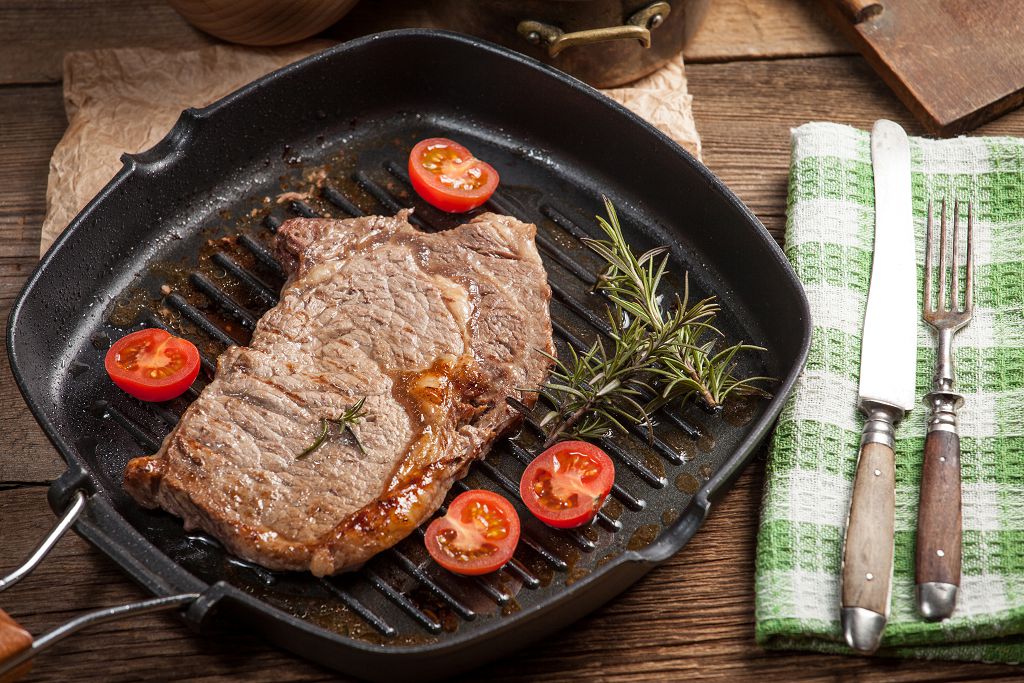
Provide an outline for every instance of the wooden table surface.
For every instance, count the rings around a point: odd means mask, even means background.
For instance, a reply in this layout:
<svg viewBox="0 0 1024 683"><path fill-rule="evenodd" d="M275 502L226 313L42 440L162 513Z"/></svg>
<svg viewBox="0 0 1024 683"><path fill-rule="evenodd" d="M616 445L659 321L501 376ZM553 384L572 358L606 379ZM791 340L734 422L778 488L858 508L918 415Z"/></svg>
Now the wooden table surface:
<svg viewBox="0 0 1024 683"><path fill-rule="evenodd" d="M1022 668L964 663L903 661L762 651L753 640L753 581L755 536L763 473L763 457L752 463L686 549L604 608L535 648L472 672L463 679L563 681L567 678L628 680L955 681L990 679L1021 680ZM921 128L865 64L822 18L813 0L715 0L704 27L686 53L688 75L707 165L744 200L778 239L783 230L790 128L810 120L832 120L868 128L877 117L892 118L918 134ZM66 50L131 45L190 47L211 40L191 29L160 0L37 0L0 3L0 302L3 320L36 260L50 153L66 127L60 84L62 55ZM93 628L57 645L39 658L31 680L209 680L300 681L337 680L336 675L279 650L239 629L205 640L188 631L174 616L158 615ZM55 519L45 500L46 486L63 470L61 461L23 404L3 354L0 365L0 414L4 445L0 455L0 572L22 561ZM72 533L30 577L1 596L0 605L36 635L90 609L142 599L146 595L101 554ZM978 133L1024 135L1024 110L983 127ZM357 27L373 25L372 13L387 1L364 2L346 21ZM411 15L409 0L398 1L392 22Z"/></svg>

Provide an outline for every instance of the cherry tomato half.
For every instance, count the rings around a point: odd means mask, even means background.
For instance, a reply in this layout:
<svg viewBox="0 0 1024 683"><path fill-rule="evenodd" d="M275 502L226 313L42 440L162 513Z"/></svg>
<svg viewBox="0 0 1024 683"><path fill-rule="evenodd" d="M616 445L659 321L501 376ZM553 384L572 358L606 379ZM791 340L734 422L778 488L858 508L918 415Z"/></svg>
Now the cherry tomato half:
<svg viewBox="0 0 1024 683"><path fill-rule="evenodd" d="M435 207L444 211L456 213L466 212L481 205L491 197L499 182L499 175L492 166L475 158L465 147L449 139L443 138L429 138L418 143L410 153L408 171L413 188L426 201Z"/></svg>
<svg viewBox="0 0 1024 683"><path fill-rule="evenodd" d="M526 468L520 483L520 493L527 508L544 523L557 528L568 528L580 526L590 521L602 506L613 485L615 476L613 462L603 450L589 443L581 441L566 441L557 443L543 452Z"/></svg>
<svg viewBox="0 0 1024 683"><path fill-rule="evenodd" d="M435 561L449 571L464 575L480 575L495 571L507 563L512 557L520 535L520 523L517 513L509 501L497 494L484 490L470 490L459 495L450 504L446 515L431 522L425 533L426 548Z"/></svg>
<svg viewBox="0 0 1024 683"><path fill-rule="evenodd" d="M131 395L145 401L167 401L184 393L197 377L200 361L198 350L191 342L171 335L163 329L145 329L130 334L116 341L105 355L105 367L108 374L117 386Z"/></svg>

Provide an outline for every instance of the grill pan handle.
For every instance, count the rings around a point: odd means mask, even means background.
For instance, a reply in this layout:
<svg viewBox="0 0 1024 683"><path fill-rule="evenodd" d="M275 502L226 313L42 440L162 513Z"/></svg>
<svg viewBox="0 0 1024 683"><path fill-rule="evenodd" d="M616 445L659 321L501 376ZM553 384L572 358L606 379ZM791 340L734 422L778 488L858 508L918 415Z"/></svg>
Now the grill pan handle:
<svg viewBox="0 0 1024 683"><path fill-rule="evenodd" d="M41 562L57 542L78 518L85 506L86 496L84 492L78 490L75 494L71 504L49 533L26 560L21 565L8 575L0 579L0 592L9 588L26 576Z"/></svg>
<svg viewBox="0 0 1024 683"><path fill-rule="evenodd" d="M35 655L61 640L91 625L114 621L133 616L174 609L189 605L201 596L197 593L188 593L141 601L94 611L71 620L36 639L0 609L0 683L12 683L25 675L30 671Z"/></svg>
<svg viewBox="0 0 1024 683"><path fill-rule="evenodd" d="M30 671L35 655L68 636L91 625L113 621L132 616L189 606L201 596L197 593L185 593L107 608L88 613L71 620L37 639L0 608L0 683L14 683ZM11 573L0 579L0 592L12 586L29 574L45 557L77 519L85 507L87 498L85 493L79 490L75 493L71 504L48 534L24 562Z"/></svg>

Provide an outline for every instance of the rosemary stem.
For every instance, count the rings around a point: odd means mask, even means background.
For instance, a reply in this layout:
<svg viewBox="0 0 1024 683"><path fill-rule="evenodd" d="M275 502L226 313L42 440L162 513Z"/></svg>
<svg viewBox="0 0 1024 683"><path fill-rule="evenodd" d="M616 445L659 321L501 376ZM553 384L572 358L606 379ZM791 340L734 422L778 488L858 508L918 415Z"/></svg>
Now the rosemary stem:
<svg viewBox="0 0 1024 683"><path fill-rule="evenodd" d="M713 410L718 407L718 402L711 393L704 382L702 377L690 363L683 363L683 366L692 380L699 386L699 393L702 399L707 404L708 408Z"/></svg>
<svg viewBox="0 0 1024 683"><path fill-rule="evenodd" d="M313 443L296 456L296 459L301 459L315 451L323 444L327 437L329 428L329 422L325 419L321 419L320 430Z"/></svg>
<svg viewBox="0 0 1024 683"><path fill-rule="evenodd" d="M591 409L596 399L591 397L581 406L568 417L559 422L542 445L542 448L546 449L555 443L563 432L569 429Z"/></svg>

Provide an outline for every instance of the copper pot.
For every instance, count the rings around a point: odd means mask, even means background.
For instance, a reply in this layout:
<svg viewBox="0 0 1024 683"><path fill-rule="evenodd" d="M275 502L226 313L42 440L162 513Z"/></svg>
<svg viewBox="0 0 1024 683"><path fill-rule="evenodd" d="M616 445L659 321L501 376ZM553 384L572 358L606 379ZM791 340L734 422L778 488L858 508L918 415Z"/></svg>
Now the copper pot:
<svg viewBox="0 0 1024 683"><path fill-rule="evenodd" d="M678 53L700 25L710 0L435 0L439 25L505 45L569 73L597 87L612 87L633 81L657 69Z"/></svg>
<svg viewBox="0 0 1024 683"><path fill-rule="evenodd" d="M256 46L282 45L304 39L322 31L338 21L355 5L358 0L169 0L169 4L190 23L200 30L230 42Z"/></svg>

